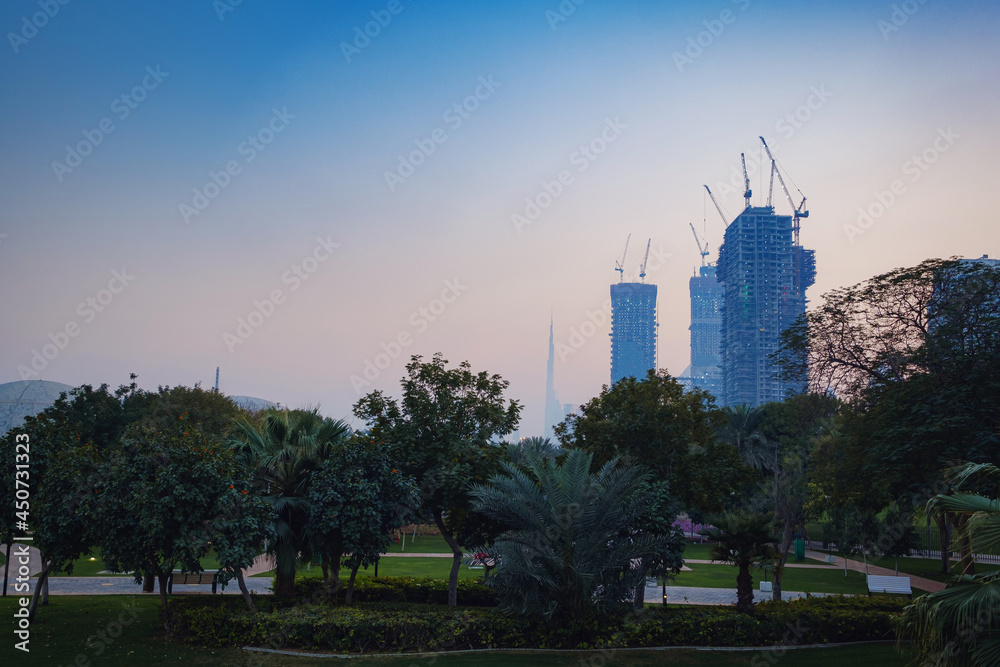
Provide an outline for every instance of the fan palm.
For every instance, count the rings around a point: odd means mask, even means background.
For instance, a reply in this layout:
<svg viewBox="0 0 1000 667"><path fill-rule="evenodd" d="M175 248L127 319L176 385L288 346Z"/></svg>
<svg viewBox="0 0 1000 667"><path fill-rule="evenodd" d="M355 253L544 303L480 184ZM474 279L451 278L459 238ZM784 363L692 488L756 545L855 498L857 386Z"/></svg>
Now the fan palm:
<svg viewBox="0 0 1000 667"><path fill-rule="evenodd" d="M761 567L775 560L779 554L775 548L776 539L773 534L776 521L773 513L742 510L735 510L707 518L712 525L700 533L715 543L711 551L712 560L728 563L738 567L737 582L737 610L746 613L753 613L753 587L751 569Z"/></svg>
<svg viewBox="0 0 1000 667"><path fill-rule="evenodd" d="M268 547L268 553L274 557L276 568L276 596L293 597L296 562L300 554L310 556L310 545L306 531L309 507L308 492L313 474L330 455L336 445L351 433L351 429L345 422L321 417L316 409L289 411L270 410L259 422L243 418L237 420L232 441L233 450L255 473L258 486L273 507L276 539Z"/></svg>
<svg viewBox="0 0 1000 667"><path fill-rule="evenodd" d="M776 444L767 438L762 429L764 413L762 409L743 404L722 408L727 421L717 430L721 439L735 446L745 464L756 470L773 470L776 465Z"/></svg>
<svg viewBox="0 0 1000 667"><path fill-rule="evenodd" d="M910 640L920 664L939 665L966 665L984 667L1000 664L1000 571L973 575L964 573L953 580L945 590L920 597L904 611L899 636L900 640ZM1000 468L992 464L967 464L949 471L949 479L959 491L975 482L978 489L990 484L992 497L973 492L936 496L928 501L928 512L949 512L964 518L961 538L967 538L977 551L995 552L1000 546L1000 498L996 497L1000 484Z"/></svg>
<svg viewBox="0 0 1000 667"><path fill-rule="evenodd" d="M561 465L529 449L524 452L527 471L511 463L504 463L504 473L491 478L489 486L475 485L471 491L475 510L513 527L486 550L499 564L487 582L497 589L501 609L524 616L568 623L627 607L636 588L644 586L647 569L656 557L672 547L663 537L637 533L636 527L648 506L648 476L635 466L624 465L614 458L593 475L590 471L592 456L580 450L570 450Z"/></svg>

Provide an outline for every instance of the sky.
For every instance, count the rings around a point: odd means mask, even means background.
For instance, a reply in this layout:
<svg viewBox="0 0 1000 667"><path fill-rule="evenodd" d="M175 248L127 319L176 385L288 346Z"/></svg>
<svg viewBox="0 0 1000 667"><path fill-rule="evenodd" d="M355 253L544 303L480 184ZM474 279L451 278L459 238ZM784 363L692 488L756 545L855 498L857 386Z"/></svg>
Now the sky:
<svg viewBox="0 0 1000 667"><path fill-rule="evenodd" d="M989 210L1000 172L1000 6L986 1L860 2L584 0L484 3L384 0L353 2L234 0L6 0L0 7L0 195L0 382L33 379L118 386L136 372L140 386L214 384L216 366L226 394L254 396L347 419L360 395L377 388L396 396L410 355L442 355L509 380L508 396L523 403L521 436L542 434L550 316L558 349L554 383L560 402L580 405L598 394L610 377L609 288L628 236L625 277L636 276L649 240L646 281L658 285L658 367L678 376L689 363L689 278L701 262L690 223L717 253L725 226L702 187L710 186L731 218L743 208L740 153L746 153L756 206L766 199L768 169L758 170L763 134L786 175L795 201L808 197L801 243L816 250L818 276L807 295L813 308L827 291L932 257L1000 255L1000 229ZM775 185L776 212L792 209Z"/></svg>

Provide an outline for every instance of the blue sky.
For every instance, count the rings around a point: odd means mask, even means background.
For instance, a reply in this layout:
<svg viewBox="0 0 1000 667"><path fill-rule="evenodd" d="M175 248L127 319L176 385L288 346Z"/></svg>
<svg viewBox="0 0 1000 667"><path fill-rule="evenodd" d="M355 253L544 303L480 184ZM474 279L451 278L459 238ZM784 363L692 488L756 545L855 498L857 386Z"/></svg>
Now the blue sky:
<svg viewBox="0 0 1000 667"><path fill-rule="evenodd" d="M0 382L22 379L21 366L50 381L119 384L135 371L143 385L211 383L219 365L225 392L260 396L294 406L318 404L332 416L347 416L360 388L395 391L408 356L438 352L510 379L510 394L526 404L521 434L541 432L549 312L554 312L556 339L568 349L555 363L559 399L578 404L595 395L609 376L609 344L601 313L625 237L633 234L627 264L636 273L646 239L651 237L660 311L659 366L678 375L689 362L687 280L699 259L688 225L693 222L716 249L724 228L701 187L709 183L732 214L743 206L737 187L727 187L742 151L753 165L762 133L810 204L801 240L817 252L819 278L809 297L927 257L1000 255L1000 235L988 212L997 177L1000 11L988 2L610 2L263 2L201 2L9 0L0 9L1 48L0 277ZM67 146L89 153L67 171ZM528 225L517 225L535 202L547 204Z"/></svg>

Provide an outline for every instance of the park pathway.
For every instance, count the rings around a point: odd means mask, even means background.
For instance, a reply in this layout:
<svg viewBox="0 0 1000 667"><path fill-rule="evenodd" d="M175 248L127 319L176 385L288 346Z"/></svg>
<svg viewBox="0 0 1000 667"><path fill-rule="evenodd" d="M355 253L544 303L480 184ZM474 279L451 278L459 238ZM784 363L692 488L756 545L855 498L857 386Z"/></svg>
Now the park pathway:
<svg viewBox="0 0 1000 667"><path fill-rule="evenodd" d="M906 576L910 578L911 587L930 592L937 592L945 589L946 584L941 582L913 575L903 573L899 576ZM867 569L868 574L875 575L896 576L896 572L892 569L868 564ZM865 573L866 563L851 559L846 559L848 569L856 572ZM825 558L826 554L807 550L805 553L806 557L819 560ZM835 565L833 567L839 567Z"/></svg>

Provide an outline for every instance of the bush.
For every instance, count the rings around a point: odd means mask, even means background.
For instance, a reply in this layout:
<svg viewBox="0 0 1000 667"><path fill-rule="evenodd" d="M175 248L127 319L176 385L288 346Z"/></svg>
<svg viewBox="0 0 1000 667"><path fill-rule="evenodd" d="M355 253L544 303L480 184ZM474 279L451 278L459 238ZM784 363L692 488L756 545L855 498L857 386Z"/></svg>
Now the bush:
<svg viewBox="0 0 1000 667"><path fill-rule="evenodd" d="M401 602L446 605L448 600L448 581L440 579L403 577L385 577L371 578L365 577L355 579L354 594L354 602ZM498 603L495 591L476 580L458 580L458 601L463 606L495 607ZM317 577L301 578L296 581L296 599L309 598L325 588L325 582ZM347 578L341 580L341 588L338 598L342 602L346 594Z"/></svg>
<svg viewBox="0 0 1000 667"><path fill-rule="evenodd" d="M257 598L260 613L251 616L237 596L195 596L172 598L163 612L175 637L193 644L216 647L248 645L332 650L347 653L380 651L445 650L464 648L594 648L693 645L704 646L766 646L776 644L808 644L892 639L899 614L908 601L890 598L834 597L810 598L789 602L769 602L758 605L754 616L738 613L731 607L677 608L647 608L642 613L577 624L571 627L551 628L482 608L454 608L408 602L370 602L348 606L304 604L289 608L277 606L271 596Z"/></svg>

